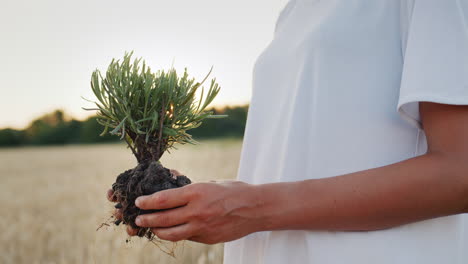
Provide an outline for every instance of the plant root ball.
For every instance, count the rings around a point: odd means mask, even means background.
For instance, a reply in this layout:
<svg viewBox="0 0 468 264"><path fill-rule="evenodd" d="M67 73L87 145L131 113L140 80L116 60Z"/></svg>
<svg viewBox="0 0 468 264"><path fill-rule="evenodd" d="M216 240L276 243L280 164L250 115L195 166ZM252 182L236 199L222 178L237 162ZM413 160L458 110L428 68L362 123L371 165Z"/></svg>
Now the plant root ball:
<svg viewBox="0 0 468 264"><path fill-rule="evenodd" d="M117 177L116 181L112 186L113 191L118 203L115 207L120 207L123 216L122 223L128 225L138 230L138 236L145 236L149 239L153 239L153 234L149 228L143 228L139 227L135 224L135 220L138 215L151 213L159 210L142 210L135 206L135 201L139 196L152 194L159 191L169 189L181 187L190 184L191 182L189 178L185 176L179 176L175 177L170 171L170 170L162 166L160 162L154 161L147 161L138 164L135 168L126 171L122 173ZM117 222L117 220L115 224L121 224Z"/></svg>

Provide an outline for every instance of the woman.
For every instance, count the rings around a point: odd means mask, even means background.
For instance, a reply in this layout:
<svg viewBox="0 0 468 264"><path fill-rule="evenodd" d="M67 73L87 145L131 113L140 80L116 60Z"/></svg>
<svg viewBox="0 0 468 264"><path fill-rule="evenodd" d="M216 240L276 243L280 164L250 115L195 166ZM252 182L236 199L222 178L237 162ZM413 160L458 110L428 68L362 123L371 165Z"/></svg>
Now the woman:
<svg viewBox="0 0 468 264"><path fill-rule="evenodd" d="M222 183L200 183L139 198L135 203L142 209L177 208L138 217L137 224L143 227L151 227L159 238L175 241L186 239L208 244L231 241L225 245L225 263L425 263L468 263L468 216L462 214L468 212L468 97L468 0L291 0L280 15L272 42L257 60L254 71L253 91L238 177L239 181Z"/></svg>

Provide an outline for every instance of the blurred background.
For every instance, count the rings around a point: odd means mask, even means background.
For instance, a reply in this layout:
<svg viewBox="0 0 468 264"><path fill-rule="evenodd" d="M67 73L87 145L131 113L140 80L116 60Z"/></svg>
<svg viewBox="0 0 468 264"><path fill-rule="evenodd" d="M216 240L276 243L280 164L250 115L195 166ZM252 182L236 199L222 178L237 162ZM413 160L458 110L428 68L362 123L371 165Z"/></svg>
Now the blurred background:
<svg viewBox="0 0 468 264"><path fill-rule="evenodd" d="M224 119L206 121L202 126L189 132L202 143L195 146L182 146L163 157L162 161L166 167L176 168L197 182L218 179L233 179L236 175L251 91L252 71L255 60L272 39L276 20L288 0L226 1L204 0L136 1L84 0L78 1L56 0L0 0L0 146L0 207L2 211L0 219L0 263L222 263L222 244L211 246L188 242L152 244L145 240L132 238L127 244L124 228L112 226L96 230L111 214L112 206L105 198L106 191L119 173L136 165L136 161L129 150L113 136L98 137L102 129L97 123L93 113L81 108L94 106L82 98L95 99L90 87L90 75L96 68L104 72L113 58L121 59L126 51L134 51L134 57L142 57L153 70L175 68L181 72L185 67L191 76L200 81L214 66L211 76L216 78L221 87L221 92L210 107L217 113L230 115ZM175 257L170 256L163 251L174 251Z"/></svg>

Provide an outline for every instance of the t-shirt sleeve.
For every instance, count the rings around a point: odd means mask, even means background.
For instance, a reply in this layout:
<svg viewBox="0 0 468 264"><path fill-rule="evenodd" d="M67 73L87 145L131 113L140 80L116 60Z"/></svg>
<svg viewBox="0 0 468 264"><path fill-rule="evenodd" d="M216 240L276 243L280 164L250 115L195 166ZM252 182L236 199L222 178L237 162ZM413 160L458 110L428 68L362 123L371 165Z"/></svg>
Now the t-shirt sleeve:
<svg viewBox="0 0 468 264"><path fill-rule="evenodd" d="M401 0L401 31L403 62L399 99L397 109L401 117L420 129L421 123L418 103L422 101L458 105L468 105L468 0Z"/></svg>

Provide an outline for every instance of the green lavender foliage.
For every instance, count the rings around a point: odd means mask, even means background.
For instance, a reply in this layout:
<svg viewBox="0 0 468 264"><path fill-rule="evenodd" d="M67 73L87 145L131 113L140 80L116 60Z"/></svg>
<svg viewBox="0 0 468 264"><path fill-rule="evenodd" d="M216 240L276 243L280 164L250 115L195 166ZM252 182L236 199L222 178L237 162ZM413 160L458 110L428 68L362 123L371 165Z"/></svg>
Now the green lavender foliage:
<svg viewBox="0 0 468 264"><path fill-rule="evenodd" d="M153 148L157 147L159 152L163 152L172 147L174 143L196 143L186 131L200 126L202 121L206 118L219 118L225 116L219 115L213 115L212 111L204 111L213 100L221 89L213 78L207 92L202 85L207 79L211 72L200 82L196 82L194 78L189 78L186 68L183 74L179 76L174 68L167 71L161 70L154 73L146 63L139 58L132 60L133 51L129 53L127 51L122 61L113 59L108 68L104 77L99 70L93 71L91 79L91 87L97 99L95 103L97 107L84 110L97 110L97 122L105 127L101 135L108 133L118 135L125 140L136 155L141 147L136 142L145 139L146 145ZM201 88L201 95L199 99L196 98L196 92Z"/></svg>

